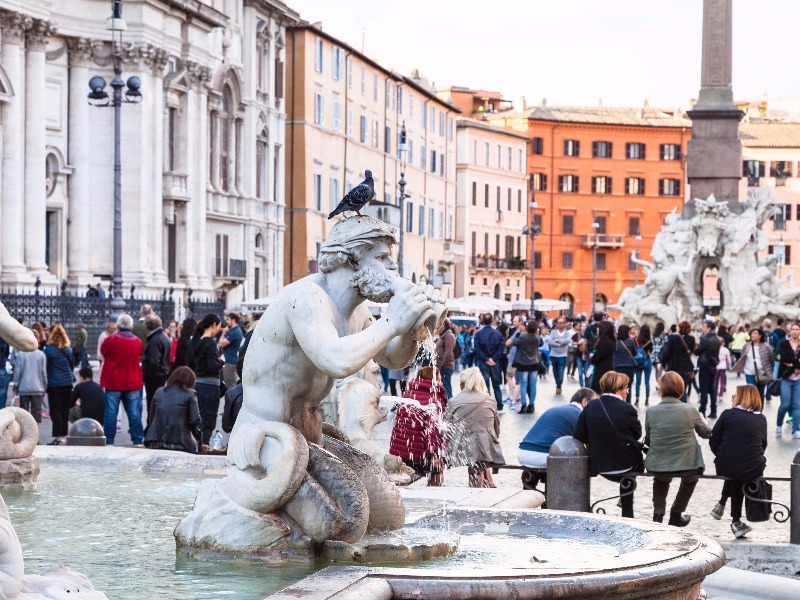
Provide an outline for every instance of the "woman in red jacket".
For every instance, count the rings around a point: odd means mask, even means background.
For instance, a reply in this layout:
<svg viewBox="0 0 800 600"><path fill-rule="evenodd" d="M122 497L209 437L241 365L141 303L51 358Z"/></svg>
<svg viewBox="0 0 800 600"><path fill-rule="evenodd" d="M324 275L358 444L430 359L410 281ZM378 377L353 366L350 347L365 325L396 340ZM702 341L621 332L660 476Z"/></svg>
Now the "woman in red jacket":
<svg viewBox="0 0 800 600"><path fill-rule="evenodd" d="M402 403L398 407L390 441L390 453L399 457L421 477L428 476L428 486L441 486L443 482L443 465L441 457L443 446L442 436L440 427L447 401L446 391L442 384L440 371L434 367L427 366L419 369L417 376L408 385L402 397L418 401L419 406L413 403Z"/></svg>

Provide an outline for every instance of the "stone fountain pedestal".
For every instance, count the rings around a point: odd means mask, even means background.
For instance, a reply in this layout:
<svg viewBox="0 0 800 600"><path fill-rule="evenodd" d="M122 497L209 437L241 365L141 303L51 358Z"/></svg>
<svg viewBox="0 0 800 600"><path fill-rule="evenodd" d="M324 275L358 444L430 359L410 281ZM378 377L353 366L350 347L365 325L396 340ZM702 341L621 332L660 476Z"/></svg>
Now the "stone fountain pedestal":
<svg viewBox="0 0 800 600"><path fill-rule="evenodd" d="M0 490L11 489L19 489L30 490L35 489L38 475L40 471L40 464L39 459L33 456L24 458L0 460Z"/></svg>

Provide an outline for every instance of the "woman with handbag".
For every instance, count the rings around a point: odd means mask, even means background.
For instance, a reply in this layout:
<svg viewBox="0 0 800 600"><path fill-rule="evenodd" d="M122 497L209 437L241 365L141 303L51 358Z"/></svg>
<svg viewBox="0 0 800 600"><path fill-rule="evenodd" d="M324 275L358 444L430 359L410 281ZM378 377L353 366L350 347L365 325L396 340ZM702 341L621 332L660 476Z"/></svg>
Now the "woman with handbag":
<svg viewBox="0 0 800 600"><path fill-rule="evenodd" d="M669 335L665 344L660 353L659 357L663 369L677 372L683 379L687 392L692 384L694 377L694 364L692 360L692 353L696 345L696 340L691 334L692 327L689 321L681 321L678 326L678 331ZM687 402L688 394L684 393L680 400Z"/></svg>
<svg viewBox="0 0 800 600"><path fill-rule="evenodd" d="M751 385L738 386L732 403L733 407L722 412L713 428L710 443L710 447L715 456L716 475L730 478L724 482L720 501L711 512L711 516L718 520L723 516L726 500L731 498L731 530L736 538L743 537L753 529L741 521L745 485L762 477L766 464L764 453L767 446L767 420L761 412L763 403L757 387Z"/></svg>
<svg viewBox="0 0 800 600"><path fill-rule="evenodd" d="M47 396L52 424L52 435L54 439L49 445L58 445L66 441L68 430L68 422L69 411L73 404L71 399L74 380L74 360L68 336L62 325L56 323L52 327L44 352L47 364Z"/></svg>
<svg viewBox="0 0 800 600"><path fill-rule="evenodd" d="M659 380L659 390L662 400L646 412L644 445L650 447L644 462L647 471L654 475L653 490L654 521L662 523L666 510L666 499L672 478L680 478L680 486L669 513L669 525L683 527L689 524L691 518L684 514L700 476L705 468L701 450L694 433L707 440L711 435L711 431L705 419L695 406L679 401L685 389L682 377L677 373L668 370Z"/></svg>
<svg viewBox="0 0 800 600"><path fill-rule="evenodd" d="M668 336L665 332L665 326L664 322L658 321L652 334L652 344L650 353L652 360L652 364L655 369L655 375L657 381L665 371L660 361L660 355L662 349L666 343Z"/></svg>
<svg viewBox="0 0 800 600"><path fill-rule="evenodd" d="M640 396L640 385L644 380L645 396L645 406L649 406L650 386L650 381L653 365L651 356L653 348L653 342L649 325L642 324L637 340L638 349L634 358L637 364L635 374L635 405L638 405Z"/></svg>
<svg viewBox="0 0 800 600"><path fill-rule="evenodd" d="M741 355L731 371L741 374L744 373L747 384L755 386L762 400L765 398L765 387L772 379L774 359L772 346L765 340L764 331L760 328L752 328L750 332L750 341L743 347Z"/></svg>
<svg viewBox="0 0 800 600"><path fill-rule="evenodd" d="M533 414L536 398L538 377L542 371L544 364L539 350L543 343L542 338L538 335L539 327L537 320L531 319L524 326L524 332L513 338L512 345L516 350L513 365L516 370L516 375L520 393L520 403L519 414Z"/></svg>
<svg viewBox="0 0 800 600"><path fill-rule="evenodd" d="M579 416L573 436L587 446L590 476L601 475L611 481L620 482L620 502L623 517L633 518L633 511L635 482L625 474L643 471L642 447L639 441L642 435L642 428L636 409L626 401L630 382L628 376L614 371L609 371L600 378L599 383L602 393L601 397L589 402Z"/></svg>
<svg viewBox="0 0 800 600"><path fill-rule="evenodd" d="M785 418L787 413L791 413L792 421L792 439L800 439L800 324L794 322L789 325L787 335L779 344L777 353L780 363L778 373L780 381L780 398L781 402L777 415L776 437L781 437Z"/></svg>
<svg viewBox="0 0 800 600"><path fill-rule="evenodd" d="M593 352L590 357L590 362L594 365L594 369L592 377L591 388L598 394L602 393L600 386L600 381L603 375L614 370L615 366L615 357L616 339L614 333L614 326L612 322L608 321L602 321L598 324L597 333L597 338L594 344Z"/></svg>
<svg viewBox="0 0 800 600"><path fill-rule="evenodd" d="M195 390L197 395L202 424L201 428L202 436L202 444L208 445L216 425L221 393L221 374L224 361L220 359L216 336L221 328L221 318L214 314L207 314L197 325L192 341L189 362L189 366L194 372L196 376Z"/></svg>
<svg viewBox="0 0 800 600"><path fill-rule="evenodd" d="M449 426L447 430L447 445L448 467L466 465L468 469L468 482L470 487L496 487L492 479L491 467L506 464L499 442L500 424L495 400L489 397L484 378L476 366L462 372L459 379L461 392L448 402L444 420Z"/></svg>
<svg viewBox="0 0 800 600"><path fill-rule="evenodd" d="M631 327L627 325L619 325L617 332L617 339L615 347L614 366L614 370L627 376L629 381L628 390L626 400L629 404L631 400L632 385L634 380L636 368L636 363L634 358L638 350L636 340L631 337ZM636 403L638 406L638 397Z"/></svg>

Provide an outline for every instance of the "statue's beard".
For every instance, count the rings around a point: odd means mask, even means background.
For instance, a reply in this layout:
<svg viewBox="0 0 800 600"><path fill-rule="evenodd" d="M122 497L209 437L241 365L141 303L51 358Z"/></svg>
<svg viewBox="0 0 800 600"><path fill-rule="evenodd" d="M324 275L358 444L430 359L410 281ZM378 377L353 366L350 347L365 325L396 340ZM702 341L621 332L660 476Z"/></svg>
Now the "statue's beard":
<svg viewBox="0 0 800 600"><path fill-rule="evenodd" d="M351 285L356 288L361 296L371 301L378 303L388 303L394 293L394 281L397 275L391 272L382 272L366 267L359 267L355 271L351 280Z"/></svg>

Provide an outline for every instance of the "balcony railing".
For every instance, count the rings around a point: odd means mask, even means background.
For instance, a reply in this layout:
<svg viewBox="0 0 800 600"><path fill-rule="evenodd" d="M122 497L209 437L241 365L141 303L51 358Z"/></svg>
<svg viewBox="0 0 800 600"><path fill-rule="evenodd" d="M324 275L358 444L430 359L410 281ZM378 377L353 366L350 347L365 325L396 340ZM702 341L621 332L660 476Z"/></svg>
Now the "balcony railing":
<svg viewBox="0 0 800 600"><path fill-rule="evenodd" d="M186 174L168 171L164 171L162 178L162 194L164 199L179 202L186 202L190 201L190 196L188 190L188 177Z"/></svg>
<svg viewBox="0 0 800 600"><path fill-rule="evenodd" d="M229 259L229 276L234 279L246 279L247 273L247 263L245 260L233 259Z"/></svg>
<svg viewBox="0 0 800 600"><path fill-rule="evenodd" d="M471 259L471 267L478 269L494 269L517 270L525 270L527 261L519 258L505 258L487 257L473 256Z"/></svg>
<svg viewBox="0 0 800 600"><path fill-rule="evenodd" d="M581 246L584 248L592 248L596 244L598 248L619 248L624 247L624 236L617 234L586 234L581 236Z"/></svg>

